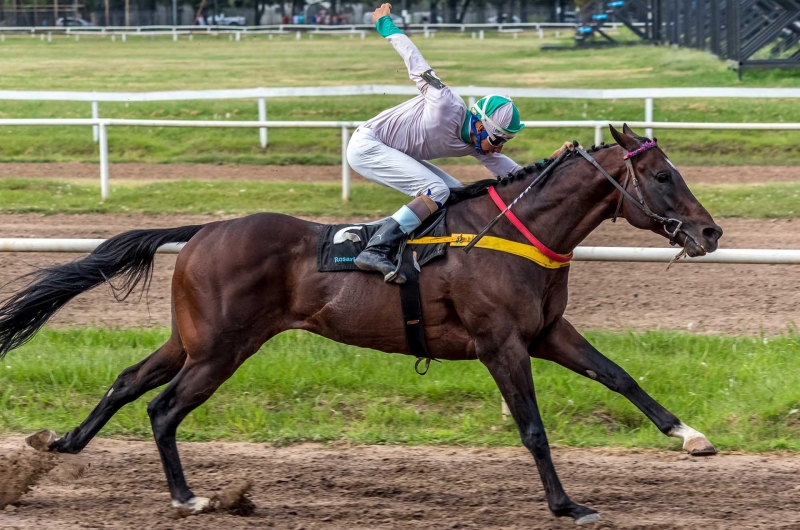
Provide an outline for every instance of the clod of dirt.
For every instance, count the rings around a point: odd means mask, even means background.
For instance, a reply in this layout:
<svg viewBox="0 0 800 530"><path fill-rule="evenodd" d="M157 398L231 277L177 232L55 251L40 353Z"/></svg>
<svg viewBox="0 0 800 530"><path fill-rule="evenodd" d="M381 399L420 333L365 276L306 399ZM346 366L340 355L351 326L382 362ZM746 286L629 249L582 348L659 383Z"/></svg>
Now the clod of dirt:
<svg viewBox="0 0 800 530"><path fill-rule="evenodd" d="M57 465L57 461L54 455L30 451L17 450L3 456L0 460L0 509L16 501L23 495L30 491L33 486L47 473Z"/></svg>
<svg viewBox="0 0 800 530"><path fill-rule="evenodd" d="M49 476L55 483L63 485L71 483L80 478L84 475L89 467L89 463L81 460L74 460L72 461L67 461L60 464L51 472Z"/></svg>
<svg viewBox="0 0 800 530"><path fill-rule="evenodd" d="M211 504L217 511L224 511L233 515L244 516L252 515L256 507L250 497L250 491L253 484L248 480L228 486L219 493L215 494L211 499Z"/></svg>

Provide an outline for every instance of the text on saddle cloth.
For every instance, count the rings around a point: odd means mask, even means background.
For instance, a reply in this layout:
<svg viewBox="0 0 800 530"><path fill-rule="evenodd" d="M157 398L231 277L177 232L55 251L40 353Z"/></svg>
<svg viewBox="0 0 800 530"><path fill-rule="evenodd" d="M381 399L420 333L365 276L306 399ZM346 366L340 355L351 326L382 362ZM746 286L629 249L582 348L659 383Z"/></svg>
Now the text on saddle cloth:
<svg viewBox="0 0 800 530"><path fill-rule="evenodd" d="M380 227L381 223L365 224L361 225L352 223L348 224L326 225L321 231L317 247L317 263L319 272L347 271L358 270L354 263L356 257L366 246L371 237ZM446 209L442 209L431 217L414 232L419 235L443 236L447 233L446 226ZM419 264L421 266L438 257L445 255L447 243L419 245L411 243ZM393 255L390 259L395 260L397 255Z"/></svg>

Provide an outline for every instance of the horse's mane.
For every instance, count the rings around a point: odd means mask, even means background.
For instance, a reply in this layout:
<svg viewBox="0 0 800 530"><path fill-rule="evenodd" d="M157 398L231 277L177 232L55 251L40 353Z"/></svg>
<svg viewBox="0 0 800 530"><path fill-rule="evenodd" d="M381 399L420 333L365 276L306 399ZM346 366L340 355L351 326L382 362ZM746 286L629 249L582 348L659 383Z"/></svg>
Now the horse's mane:
<svg viewBox="0 0 800 530"><path fill-rule="evenodd" d="M551 158L534 163L504 177L499 177L496 179L487 179L474 182L460 188L451 188L449 197L444 206L450 206L460 202L488 194L488 189L493 186L501 187L526 178L539 173L545 169L554 160ZM593 145L585 151L590 152L594 152L618 145L602 143L599 146ZM579 154L575 151L570 151L565 157L561 164L577 158L581 158Z"/></svg>

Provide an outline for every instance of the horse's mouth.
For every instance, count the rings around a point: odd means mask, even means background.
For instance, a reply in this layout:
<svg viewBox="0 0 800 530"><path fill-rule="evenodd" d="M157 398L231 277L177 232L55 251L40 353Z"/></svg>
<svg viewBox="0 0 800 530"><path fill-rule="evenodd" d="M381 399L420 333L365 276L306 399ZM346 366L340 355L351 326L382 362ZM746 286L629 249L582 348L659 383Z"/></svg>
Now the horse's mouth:
<svg viewBox="0 0 800 530"><path fill-rule="evenodd" d="M683 241L678 240L678 243L683 245L686 255L690 257L696 257L705 255L712 251L707 248L704 244L698 242L692 237L682 232L681 235Z"/></svg>

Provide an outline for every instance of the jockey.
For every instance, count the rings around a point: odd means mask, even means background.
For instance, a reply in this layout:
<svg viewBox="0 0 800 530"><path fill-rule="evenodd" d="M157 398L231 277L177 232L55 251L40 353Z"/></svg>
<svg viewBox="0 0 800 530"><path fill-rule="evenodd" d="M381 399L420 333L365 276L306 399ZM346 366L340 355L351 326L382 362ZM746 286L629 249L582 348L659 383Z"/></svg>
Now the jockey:
<svg viewBox="0 0 800 530"><path fill-rule="evenodd" d="M389 41L405 62L411 80L415 82L420 95L393 108L384 111L355 130L347 149L347 159L351 167L369 180L386 185L415 198L384 222L354 262L359 269L381 272L387 281L405 282L405 277L393 277L395 266L388 257L393 245L415 229L446 202L450 189L463 186L460 182L427 160L472 155L497 177L502 177L521 169L520 165L501 153L504 144L523 129L518 110L510 98L497 95L484 97L468 110L462 99L441 82L414 44L390 19L391 4L385 3L372 14L379 33Z"/></svg>

